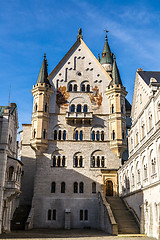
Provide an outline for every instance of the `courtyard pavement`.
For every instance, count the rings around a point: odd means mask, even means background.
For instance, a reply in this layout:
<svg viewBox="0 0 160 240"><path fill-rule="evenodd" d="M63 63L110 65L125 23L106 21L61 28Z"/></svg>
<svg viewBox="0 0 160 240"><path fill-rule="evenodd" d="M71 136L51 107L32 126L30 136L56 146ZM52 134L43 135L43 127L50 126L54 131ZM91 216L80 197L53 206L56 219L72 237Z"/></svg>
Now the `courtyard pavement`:
<svg viewBox="0 0 160 240"><path fill-rule="evenodd" d="M147 237L143 235L138 235L140 236L134 235L123 235L115 236L107 235L105 232L96 230L84 229L77 229L67 230L59 229L61 230L45 229L33 229L35 230L23 231L13 231L13 232L0 235L0 239L7 239L22 240L26 239L27 240L29 239L34 240L45 240L43 239L49 240L53 239L54 240L66 240L70 239L75 240L123 240L155 240L155 238Z"/></svg>

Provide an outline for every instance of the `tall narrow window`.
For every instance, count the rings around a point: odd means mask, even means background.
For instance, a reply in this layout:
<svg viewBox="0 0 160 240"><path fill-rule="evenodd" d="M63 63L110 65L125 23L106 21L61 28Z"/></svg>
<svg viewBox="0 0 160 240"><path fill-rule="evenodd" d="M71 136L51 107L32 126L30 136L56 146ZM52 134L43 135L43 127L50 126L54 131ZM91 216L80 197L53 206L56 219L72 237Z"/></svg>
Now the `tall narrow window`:
<svg viewBox="0 0 160 240"><path fill-rule="evenodd" d="M97 131L96 136L96 140L99 141L99 131Z"/></svg>
<svg viewBox="0 0 160 240"><path fill-rule="evenodd" d="M71 112L75 112L75 105L73 103L71 106Z"/></svg>
<svg viewBox="0 0 160 240"><path fill-rule="evenodd" d="M81 89L81 91L85 92L85 86L86 85L82 84Z"/></svg>
<svg viewBox="0 0 160 240"><path fill-rule="evenodd" d="M83 159L81 155L79 161L79 166L82 167L83 167Z"/></svg>
<svg viewBox="0 0 160 240"><path fill-rule="evenodd" d="M122 138L124 141L125 138L124 129L122 132Z"/></svg>
<svg viewBox="0 0 160 240"><path fill-rule="evenodd" d="M121 107L121 113L124 113L124 108L122 104Z"/></svg>
<svg viewBox="0 0 160 240"><path fill-rule="evenodd" d="M56 220L56 209L53 209L53 215L52 219L55 220Z"/></svg>
<svg viewBox="0 0 160 240"><path fill-rule="evenodd" d="M103 155L101 161L101 165L103 168L105 164L104 160L104 156Z"/></svg>
<svg viewBox="0 0 160 240"><path fill-rule="evenodd" d="M83 221L83 210L80 210L80 221Z"/></svg>
<svg viewBox="0 0 160 240"><path fill-rule="evenodd" d="M72 84L69 84L69 86L68 91L72 91Z"/></svg>
<svg viewBox="0 0 160 240"><path fill-rule="evenodd" d="M54 130L54 140L57 140L57 130Z"/></svg>
<svg viewBox="0 0 160 240"><path fill-rule="evenodd" d="M112 134L112 139L115 140L115 131L113 129Z"/></svg>
<svg viewBox="0 0 160 240"><path fill-rule="evenodd" d="M48 110L48 106L46 102L44 109L45 112L49 111Z"/></svg>
<svg viewBox="0 0 160 240"><path fill-rule="evenodd" d="M59 168L61 164L61 156L58 156L57 165Z"/></svg>
<svg viewBox="0 0 160 240"><path fill-rule="evenodd" d="M53 156L53 167L57 166L56 165L56 156Z"/></svg>
<svg viewBox="0 0 160 240"><path fill-rule="evenodd" d="M44 129L43 132L43 137L45 140L47 136L45 135L47 135L46 132L47 134L46 129Z"/></svg>
<svg viewBox="0 0 160 240"><path fill-rule="evenodd" d="M90 92L90 85L88 83L87 88L87 92Z"/></svg>
<svg viewBox="0 0 160 240"><path fill-rule="evenodd" d="M51 193L55 193L56 189L56 184L57 183L53 182L51 184Z"/></svg>
<svg viewBox="0 0 160 240"><path fill-rule="evenodd" d="M111 109L111 113L114 113L114 105L112 103Z"/></svg>
<svg viewBox="0 0 160 240"><path fill-rule="evenodd" d="M51 209L49 209L48 212L48 220L51 220Z"/></svg>
<svg viewBox="0 0 160 240"><path fill-rule="evenodd" d="M63 133L63 140L66 140L66 130L64 130Z"/></svg>
<svg viewBox="0 0 160 240"><path fill-rule="evenodd" d="M76 130L75 135L75 139L77 142L78 138L78 130Z"/></svg>
<svg viewBox="0 0 160 240"><path fill-rule="evenodd" d="M87 105L84 105L83 110L83 112L87 112L88 108L87 110Z"/></svg>
<svg viewBox="0 0 160 240"><path fill-rule="evenodd" d="M94 181L92 184L92 193L96 193L96 183Z"/></svg>
<svg viewBox="0 0 160 240"><path fill-rule="evenodd" d="M94 142L95 138L95 131L92 131L92 139Z"/></svg>
<svg viewBox="0 0 160 240"><path fill-rule="evenodd" d="M84 192L84 186L83 182L80 182L79 187L79 192L82 193Z"/></svg>
<svg viewBox="0 0 160 240"><path fill-rule="evenodd" d="M74 90L76 93L77 89L77 84L74 84Z"/></svg>
<svg viewBox="0 0 160 240"><path fill-rule="evenodd" d="M84 219L86 221L88 221L88 210L85 210Z"/></svg>
<svg viewBox="0 0 160 240"><path fill-rule="evenodd" d="M81 112L81 105L79 103L77 106L77 112Z"/></svg>
<svg viewBox="0 0 160 240"><path fill-rule="evenodd" d="M78 193L78 183L76 182L75 181L73 187L74 189L73 188L74 193Z"/></svg>
<svg viewBox="0 0 160 240"><path fill-rule="evenodd" d="M13 180L14 168L12 165L10 168L9 166L9 177L8 175L9 181L12 181Z"/></svg>
<svg viewBox="0 0 160 240"><path fill-rule="evenodd" d="M95 156L92 156L92 167L95 167Z"/></svg>
<svg viewBox="0 0 160 240"><path fill-rule="evenodd" d="M100 167L100 158L101 157L97 156L97 167Z"/></svg>
<svg viewBox="0 0 160 240"><path fill-rule="evenodd" d="M75 167L78 167L78 156L75 156Z"/></svg>
<svg viewBox="0 0 160 240"><path fill-rule="evenodd" d="M60 141L61 139L61 130L59 130L58 137Z"/></svg>
<svg viewBox="0 0 160 240"><path fill-rule="evenodd" d="M101 141L104 141L104 131L101 131Z"/></svg>
<svg viewBox="0 0 160 240"><path fill-rule="evenodd" d="M81 129L80 134L80 139L82 142L83 138L83 131Z"/></svg>
<svg viewBox="0 0 160 240"><path fill-rule="evenodd" d="M61 185L61 193L65 193L65 182L62 182Z"/></svg>
<svg viewBox="0 0 160 240"><path fill-rule="evenodd" d="M37 137L36 136L36 130L34 128L33 134L33 138Z"/></svg>
<svg viewBox="0 0 160 240"><path fill-rule="evenodd" d="M37 111L38 107L37 103L35 103L35 111Z"/></svg>
<svg viewBox="0 0 160 240"><path fill-rule="evenodd" d="M62 159L62 166L65 167L65 156L63 156Z"/></svg>

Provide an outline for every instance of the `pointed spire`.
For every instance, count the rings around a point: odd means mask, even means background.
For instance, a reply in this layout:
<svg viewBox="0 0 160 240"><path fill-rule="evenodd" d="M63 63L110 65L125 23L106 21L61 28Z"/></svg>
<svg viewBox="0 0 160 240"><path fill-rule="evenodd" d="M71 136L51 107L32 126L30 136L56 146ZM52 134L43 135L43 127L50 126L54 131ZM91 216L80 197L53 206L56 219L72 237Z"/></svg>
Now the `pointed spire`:
<svg viewBox="0 0 160 240"><path fill-rule="evenodd" d="M100 63L100 54L98 52L98 60Z"/></svg>
<svg viewBox="0 0 160 240"><path fill-rule="evenodd" d="M45 83L50 85L48 78L48 71L47 66L48 66L45 52L44 54L44 57L42 65L38 76L36 84L41 83Z"/></svg>
<svg viewBox="0 0 160 240"><path fill-rule="evenodd" d="M112 60L111 51L108 43L107 32L109 31L106 31L105 40L104 48L103 49L102 56L100 62L102 64L112 64Z"/></svg>
<svg viewBox="0 0 160 240"><path fill-rule="evenodd" d="M81 39L79 38L83 39L82 30L82 28L79 28L78 32L77 39Z"/></svg>
<svg viewBox="0 0 160 240"><path fill-rule="evenodd" d="M115 55L113 55L113 61L112 76L112 84L115 85L115 84L118 85L123 85L121 79L118 68L116 62L115 58L116 60Z"/></svg>

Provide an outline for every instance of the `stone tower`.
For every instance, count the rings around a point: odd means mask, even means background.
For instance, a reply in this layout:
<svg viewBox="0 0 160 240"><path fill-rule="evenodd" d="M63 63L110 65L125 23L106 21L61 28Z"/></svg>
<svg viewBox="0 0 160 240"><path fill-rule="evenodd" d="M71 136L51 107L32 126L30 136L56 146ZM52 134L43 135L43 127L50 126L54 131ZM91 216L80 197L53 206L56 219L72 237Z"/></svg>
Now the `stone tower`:
<svg viewBox="0 0 160 240"><path fill-rule="evenodd" d="M121 157L123 152L125 151L127 147L126 132L126 115L125 98L127 94L126 88L122 85L122 82L120 76L119 71L117 67L115 56L113 55L112 76L112 80L106 90L106 95L108 96L109 102L109 106L110 110L109 119L110 139L110 146L113 152L117 154L118 157Z"/></svg>
<svg viewBox="0 0 160 240"><path fill-rule="evenodd" d="M32 92L34 100L33 104L32 125L31 142L31 146L35 149L41 152L43 152L48 146L48 138L49 118L49 101L50 97L53 92L52 86L51 85L48 80L47 60L45 55L44 53L44 58L36 84L33 87Z"/></svg>

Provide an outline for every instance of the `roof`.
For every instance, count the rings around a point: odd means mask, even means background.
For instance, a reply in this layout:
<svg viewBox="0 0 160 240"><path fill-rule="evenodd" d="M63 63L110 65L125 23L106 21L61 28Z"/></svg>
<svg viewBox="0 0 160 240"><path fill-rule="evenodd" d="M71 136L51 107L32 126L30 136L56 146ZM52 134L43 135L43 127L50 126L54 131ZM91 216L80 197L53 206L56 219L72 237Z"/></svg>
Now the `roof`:
<svg viewBox="0 0 160 240"><path fill-rule="evenodd" d="M128 100L126 98L125 100L125 105L126 111L131 111L131 107L132 107Z"/></svg>
<svg viewBox="0 0 160 240"><path fill-rule="evenodd" d="M150 83L150 78L155 78L159 84L160 82L160 72L156 71L137 71L137 72L146 83L148 86Z"/></svg>
<svg viewBox="0 0 160 240"><path fill-rule="evenodd" d="M46 56L44 53L44 58L42 64L38 77L37 82L36 81L37 85L39 83L43 83L50 84L48 78L48 72L47 65L48 67Z"/></svg>
<svg viewBox="0 0 160 240"><path fill-rule="evenodd" d="M112 79L112 84L117 84L120 85L118 84L123 85L121 79L118 67L117 66L115 59L115 56L113 56L113 64L112 73L112 77L113 81Z"/></svg>
<svg viewBox="0 0 160 240"><path fill-rule="evenodd" d="M106 34L105 38L105 42L103 50L102 55L100 62L102 64L112 64L113 60L111 55L111 51L108 43L107 34Z"/></svg>

